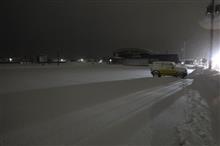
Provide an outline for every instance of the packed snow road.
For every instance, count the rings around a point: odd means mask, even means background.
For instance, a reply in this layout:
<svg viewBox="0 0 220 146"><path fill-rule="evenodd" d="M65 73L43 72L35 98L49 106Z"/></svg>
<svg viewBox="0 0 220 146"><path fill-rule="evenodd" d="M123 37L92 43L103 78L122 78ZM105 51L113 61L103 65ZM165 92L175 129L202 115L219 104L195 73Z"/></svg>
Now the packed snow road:
<svg viewBox="0 0 220 146"><path fill-rule="evenodd" d="M80 92L73 89L79 85L62 88L48 89L31 91L27 92L6 94L1 99L1 106L4 112L2 124L3 133L1 133L3 144L8 145L64 145L105 145L110 144L114 145L123 144L137 144L139 141L134 140L134 135L151 124L155 122L155 119L159 118L161 114L180 98L179 97L172 96L186 87L192 84L193 80L192 79L178 80L174 78L154 79L150 79L140 79L125 81L101 83L95 83L87 85L81 85L85 91L82 96L81 90ZM151 139L146 140L153 135L150 133L146 135L142 135L146 141L144 143L152 143ZM129 93L124 91L130 88L134 90ZM154 108L158 110L157 107L162 107L159 111L153 111ZM157 122L163 125L163 121L159 122L162 119L158 119ZM86 100L79 101L81 96ZM167 141L171 145L174 141ZM116 89L115 93L111 94L114 90ZM165 115L170 115L169 113L165 113ZM96 88L96 92L92 90ZM140 136L136 136L139 140ZM158 132L156 129L154 132Z"/></svg>

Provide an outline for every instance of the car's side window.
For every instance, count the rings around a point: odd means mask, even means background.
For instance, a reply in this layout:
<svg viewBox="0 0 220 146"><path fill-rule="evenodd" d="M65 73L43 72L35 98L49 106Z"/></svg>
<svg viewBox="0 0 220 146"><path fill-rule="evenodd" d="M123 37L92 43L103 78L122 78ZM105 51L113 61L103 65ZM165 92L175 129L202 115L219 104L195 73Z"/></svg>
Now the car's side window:
<svg viewBox="0 0 220 146"><path fill-rule="evenodd" d="M168 69L172 69L173 67L173 65L168 63L166 64L164 64L164 68Z"/></svg>

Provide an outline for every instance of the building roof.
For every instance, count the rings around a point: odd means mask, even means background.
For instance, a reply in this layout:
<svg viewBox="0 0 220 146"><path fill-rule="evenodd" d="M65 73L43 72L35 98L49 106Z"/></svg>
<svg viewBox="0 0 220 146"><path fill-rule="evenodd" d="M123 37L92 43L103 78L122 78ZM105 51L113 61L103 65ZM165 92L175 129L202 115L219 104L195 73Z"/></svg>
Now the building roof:
<svg viewBox="0 0 220 146"><path fill-rule="evenodd" d="M114 53L123 52L128 52L126 51L133 52L140 52L145 53L152 54L152 51L149 50L144 48L118 48L120 49L116 49L114 52Z"/></svg>

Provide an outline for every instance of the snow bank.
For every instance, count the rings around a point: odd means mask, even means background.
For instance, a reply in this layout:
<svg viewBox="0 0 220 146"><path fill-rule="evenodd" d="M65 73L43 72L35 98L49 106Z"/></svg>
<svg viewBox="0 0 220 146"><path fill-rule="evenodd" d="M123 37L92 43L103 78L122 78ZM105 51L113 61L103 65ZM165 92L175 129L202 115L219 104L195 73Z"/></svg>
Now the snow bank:
<svg viewBox="0 0 220 146"><path fill-rule="evenodd" d="M197 91L190 90L188 91L187 102L188 106L186 107L185 112L185 120L182 124L177 127L177 131L179 136L179 141L180 145L185 146L205 146L209 145L212 146L217 145L214 140L212 134L212 130L211 113L209 109L209 107L205 100L201 97Z"/></svg>
<svg viewBox="0 0 220 146"><path fill-rule="evenodd" d="M220 120L220 76L219 72L215 71L205 70L201 68L193 72L189 77L194 79L194 83L192 85L189 89L187 96L188 106L185 111L186 118L184 123L177 128L179 134L180 140L180 145L193 145L191 146L198 145L220 145L220 139L219 141L220 131L220 124L219 126Z"/></svg>

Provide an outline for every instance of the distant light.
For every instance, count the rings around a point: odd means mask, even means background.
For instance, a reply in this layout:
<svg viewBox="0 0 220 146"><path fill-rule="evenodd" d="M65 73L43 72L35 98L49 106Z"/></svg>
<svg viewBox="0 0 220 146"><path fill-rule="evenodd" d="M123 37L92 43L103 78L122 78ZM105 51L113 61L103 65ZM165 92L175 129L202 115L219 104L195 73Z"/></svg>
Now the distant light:
<svg viewBox="0 0 220 146"><path fill-rule="evenodd" d="M99 61L100 64L104 62L103 61L102 59L100 60Z"/></svg>
<svg viewBox="0 0 220 146"><path fill-rule="evenodd" d="M11 58L9 58L9 62L12 62L14 60Z"/></svg>
<svg viewBox="0 0 220 146"><path fill-rule="evenodd" d="M78 62L84 62L86 61L82 58L78 59Z"/></svg>
<svg viewBox="0 0 220 146"><path fill-rule="evenodd" d="M61 58L60 61L61 62L65 62L66 60Z"/></svg>
<svg viewBox="0 0 220 146"><path fill-rule="evenodd" d="M184 65L184 62L182 60L181 64Z"/></svg>
<svg viewBox="0 0 220 146"><path fill-rule="evenodd" d="M112 61L112 59L109 59L110 64Z"/></svg>

